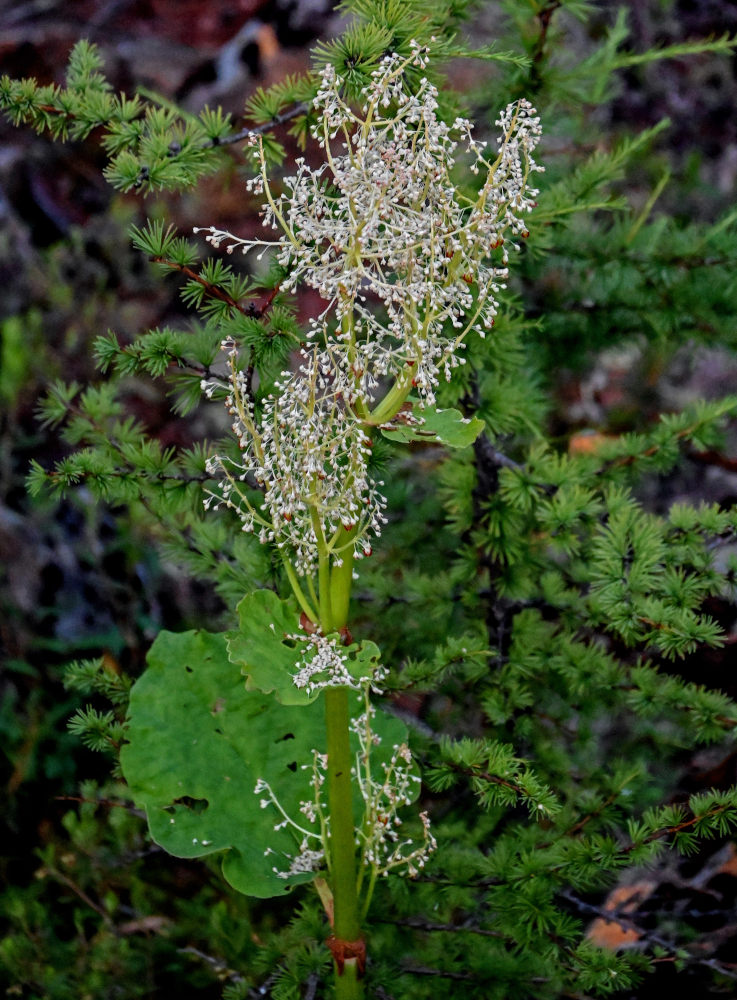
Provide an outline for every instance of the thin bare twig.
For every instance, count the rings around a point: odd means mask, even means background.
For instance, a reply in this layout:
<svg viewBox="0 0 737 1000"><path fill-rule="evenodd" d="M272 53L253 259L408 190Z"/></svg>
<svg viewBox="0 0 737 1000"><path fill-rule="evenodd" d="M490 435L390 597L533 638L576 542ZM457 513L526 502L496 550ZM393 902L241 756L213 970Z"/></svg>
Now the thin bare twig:
<svg viewBox="0 0 737 1000"><path fill-rule="evenodd" d="M215 973L219 978L225 978L234 983L239 983L244 981L244 977L234 970L231 969L224 960L208 954L193 946L188 946L177 950L179 954L191 955L206 963Z"/></svg>
<svg viewBox="0 0 737 1000"><path fill-rule="evenodd" d="M411 918L402 920L377 919L376 922L431 932L467 933L502 939L506 936L500 932L482 928L472 925L464 925L426 921L419 918Z"/></svg>
<svg viewBox="0 0 737 1000"><path fill-rule="evenodd" d="M130 803L116 801L104 798L99 799L68 795L60 795L54 797L55 801L70 801L101 806L122 808L132 815L145 819L146 815L144 811L136 808Z"/></svg>
<svg viewBox="0 0 737 1000"><path fill-rule="evenodd" d="M316 972L312 972L307 981L307 986L303 1000L315 1000L318 986L320 982L320 977Z"/></svg>
<svg viewBox="0 0 737 1000"><path fill-rule="evenodd" d="M202 144L202 148L211 148L233 144L249 139L253 135L262 134L308 111L310 106L307 102L301 102L281 114L273 116L269 121L260 125L242 129L227 136L206 141Z"/></svg>
<svg viewBox="0 0 737 1000"><path fill-rule="evenodd" d="M464 973L444 970L423 966L402 966L402 973L407 974L421 976L435 977L461 981L474 981L476 977L469 973Z"/></svg>
<svg viewBox="0 0 737 1000"><path fill-rule="evenodd" d="M78 898L99 915L105 924L112 927L114 925L111 917L100 903L95 902L90 896L69 877L52 866L47 864L40 870L39 875L45 874L61 884L67 886Z"/></svg>

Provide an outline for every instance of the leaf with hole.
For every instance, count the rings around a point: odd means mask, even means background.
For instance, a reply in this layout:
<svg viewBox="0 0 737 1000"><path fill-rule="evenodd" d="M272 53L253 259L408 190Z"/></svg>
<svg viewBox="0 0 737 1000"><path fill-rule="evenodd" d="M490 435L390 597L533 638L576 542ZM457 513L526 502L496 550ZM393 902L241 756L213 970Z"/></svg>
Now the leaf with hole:
<svg viewBox="0 0 737 1000"><path fill-rule="evenodd" d="M247 690L238 667L229 660L225 635L202 632L160 633L149 652L147 670L131 689L126 743L121 750L121 765L134 802L146 811L152 838L174 856L190 859L223 851L223 877L240 892L261 898L278 895L314 877L311 872L280 879L272 869L286 870L299 847L299 837L288 829L274 830L282 817L273 805L263 808L254 789L258 778L268 782L289 817L307 823L299 810L300 802L313 799L310 784L313 750L324 750L324 708L321 699L303 706L281 705L273 696ZM400 721L379 712L373 724L383 741L376 755L378 766L390 757L392 745L406 741L406 729Z"/></svg>

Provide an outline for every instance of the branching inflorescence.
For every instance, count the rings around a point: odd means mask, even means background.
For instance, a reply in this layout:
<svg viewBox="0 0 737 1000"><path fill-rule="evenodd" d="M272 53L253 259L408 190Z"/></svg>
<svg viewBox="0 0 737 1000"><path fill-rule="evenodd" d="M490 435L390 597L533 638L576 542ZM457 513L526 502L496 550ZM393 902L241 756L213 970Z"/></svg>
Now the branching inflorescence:
<svg viewBox="0 0 737 1000"><path fill-rule="evenodd" d="M273 249L287 273L284 290L305 283L318 291L327 304L310 329L311 348L296 374L288 371L256 421L245 375L238 371L235 344L226 344L232 363L228 404L244 458L240 465L219 458L212 467L222 475L222 491L214 498L238 509L246 531L258 531L262 540L286 547L300 575L312 571L322 546L339 561L347 549L355 558L370 553L369 537L380 533L384 500L367 471L371 428L393 418L414 388L420 405L433 405L441 371L447 379L462 360L464 341L472 331L483 337L495 320L498 292L507 277L508 245L527 233L523 220L538 192L528 185L530 175L540 170L532 155L540 136L540 122L525 100L509 105L496 121L502 130L497 157L490 163L484 156L485 144L473 140L471 122L458 117L451 127L438 117L438 90L424 77L414 94L405 89L404 72L410 64L424 68L428 53L415 45L412 58L386 57L373 75L361 112L354 111L342 97L342 82L330 65L324 71L314 107L320 116L312 132L325 153L325 162L316 169L298 159L296 175L284 181L282 194L274 195L267 176L263 140L255 135L253 153L259 171L250 188L265 193L264 226L282 231L278 241L244 239L210 226L207 241L230 252ZM459 139L471 159L470 170L484 178L474 198L459 193L452 179ZM241 483L253 479L265 492L257 511Z"/></svg>
<svg viewBox="0 0 737 1000"><path fill-rule="evenodd" d="M227 406L233 419L232 428L241 449L240 463L221 457L210 460L209 472L222 475L221 491L209 495L206 505L230 505L239 511L245 531L257 531L261 541L286 548L299 574L304 575L315 569L321 549L341 564L346 548L357 558L371 553L366 535L380 535L385 501L367 470L371 441L365 430L351 418L325 372L320 367L317 352L307 355L296 373L284 373L279 396L270 395L257 421L250 396L245 389L245 374L238 369L236 345L231 341L223 345L230 355L231 368ZM248 496L248 483L264 491L259 510Z"/></svg>
<svg viewBox="0 0 737 1000"><path fill-rule="evenodd" d="M371 758L382 741L371 725L376 709L369 702L370 683L365 682L361 696L365 701L365 712L352 722L351 729L357 736L358 750L351 773L363 800L363 822L357 833L357 845L361 858L360 887L364 870L369 873L365 904L367 908L376 878L394 871L416 877L437 845L426 812L420 813L423 834L419 840L401 834L402 820L398 811L413 801L421 779L414 766L411 752L406 744L395 745L387 762L379 764ZM288 867L284 869L275 864L272 870L281 878L286 879L298 874L331 869L329 825L323 798L328 764L327 756L314 750L312 763L301 767L312 770L311 785L313 797L300 803L301 818L292 817L284 809L269 783L260 778L253 791L259 796L262 809L275 808L280 817L274 825L274 830L290 829L300 844L296 853L283 855ZM267 856L277 853L269 847Z"/></svg>

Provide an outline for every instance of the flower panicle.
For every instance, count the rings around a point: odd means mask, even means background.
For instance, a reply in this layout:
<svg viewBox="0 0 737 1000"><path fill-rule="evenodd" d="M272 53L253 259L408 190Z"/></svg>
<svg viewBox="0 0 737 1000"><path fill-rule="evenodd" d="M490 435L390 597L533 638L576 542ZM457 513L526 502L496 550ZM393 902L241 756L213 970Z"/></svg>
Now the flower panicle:
<svg viewBox="0 0 737 1000"><path fill-rule="evenodd" d="M373 871L374 877L388 876L390 872L415 878L437 846L427 812L418 814L423 831L420 839L402 834L403 821L398 811L413 802L420 779L414 768L411 752L405 742L394 746L387 763L377 764L371 760L371 751L381 745L381 739L372 726L375 710L368 700L369 681L363 683L367 711L350 725L358 737L359 750L353 771L364 802L364 820L357 834L357 846L361 854L362 865ZM268 782L262 779L257 780L254 793L261 796L260 807L276 809L278 818L273 831L290 830L298 844L295 854L269 847L264 854L283 857L286 867L275 864L271 869L277 877L285 879L330 868L330 819L324 806L323 795L328 767L328 757L313 749L313 763L302 765L302 770L311 769L312 798L299 803L300 819L289 817Z"/></svg>
<svg viewBox="0 0 737 1000"><path fill-rule="evenodd" d="M377 710L370 702L366 691L364 713L352 722L351 728L358 738L359 749L353 771L364 802L364 822L359 832L358 841L363 866L373 870L375 876L386 876L393 871L415 877L424 866L437 845L427 812L421 812L419 816L422 826L422 840L402 835L403 820L399 811L414 801L421 780L415 768L411 752L406 743L394 745L389 761L377 766L372 760L372 752L381 742L371 723Z"/></svg>
<svg viewBox="0 0 737 1000"><path fill-rule="evenodd" d="M324 356L314 350L303 355L303 363L297 372L284 372L275 393L266 398L260 417L256 419L245 376L232 356L226 404L240 451L238 460L220 455L210 460L207 471L219 480L218 488L210 490L206 505L231 507L240 515L244 531L256 532L263 543L273 543L289 552L301 576L312 572L319 558L320 545L328 548L339 565L349 545L353 555L361 559L370 548L370 538L379 536L386 519L383 513L387 502L380 492L381 481L374 481L367 469L372 446L368 433L349 414L339 392L334 390Z"/></svg>
<svg viewBox="0 0 737 1000"><path fill-rule="evenodd" d="M450 125L438 117L438 89L424 76L413 93L407 89L404 70L410 63L424 68L429 56L427 49L415 44L410 58L388 55L373 74L358 112L342 96L343 82L332 66L325 67L313 106L319 117L313 131L325 154L325 162L315 169L298 158L296 174L284 180L281 195L272 195L266 177L262 146L253 147L260 171L257 183L268 195L263 210L263 226L281 232L275 240L245 239L210 226L207 238L214 246L246 252L271 246L287 275L282 287L287 290L303 283L317 290L327 304L322 319L312 326L312 338L327 341L336 382L349 400L357 397L370 406L386 378L400 378L407 364L416 364L412 383L421 401L432 405L440 376L450 379L453 369L463 362L463 345L471 330L483 337L493 324L507 276L510 248L527 235L525 220L538 193L529 180L542 169L533 157L541 135L540 120L530 103L522 99L507 106L499 115L498 153L493 162L487 158L485 144L473 139L471 122L459 117ZM485 177L475 202L459 193L452 179L460 145L472 159L471 170ZM373 306L378 302L383 307L380 319Z"/></svg>
<svg viewBox="0 0 737 1000"><path fill-rule="evenodd" d="M325 303L324 311L308 325L306 350L297 371L284 373L257 416L252 402L248 374L239 370L235 343L223 344L232 365L225 395L240 458L216 457L208 468L219 483L208 492L207 506L229 506L238 512L245 530L284 551L300 576L312 576L322 557L338 567L346 557L360 559L371 552L371 539L381 535L386 502L369 470L371 424L390 419L412 392L420 407L434 405L439 384L465 363L464 348L471 334L484 338L493 327L508 274L510 253L528 233L525 219L535 205L534 175L543 169L533 158L541 136L540 118L527 100L514 101L499 113L495 155L473 136L472 124L462 117L449 124L439 116L438 90L425 75L410 90L406 68L425 69L430 50L413 43L409 57L388 54L373 73L357 110L344 99L344 83L330 64L323 70L316 98L314 135L325 156L316 169L300 158L277 194L269 184L262 138L256 136L250 149L259 169L250 189L264 192L263 225L276 233L273 239L247 239L210 225L204 231L208 242L229 252L272 249L286 276L280 285L284 292L303 284L316 290ZM460 156L468 158L481 183L473 197L462 193L453 180ZM215 382L205 380L204 392L214 394Z"/></svg>
<svg viewBox="0 0 737 1000"><path fill-rule="evenodd" d="M329 687L339 686L362 692L367 685L374 693L382 693L381 683L389 673L381 664L373 664L369 674L363 674L352 671L350 667L352 662L351 651L343 645L339 634L325 636L318 632L288 635L287 638L302 643L301 656L293 681L297 688L304 689L311 695L316 691Z"/></svg>

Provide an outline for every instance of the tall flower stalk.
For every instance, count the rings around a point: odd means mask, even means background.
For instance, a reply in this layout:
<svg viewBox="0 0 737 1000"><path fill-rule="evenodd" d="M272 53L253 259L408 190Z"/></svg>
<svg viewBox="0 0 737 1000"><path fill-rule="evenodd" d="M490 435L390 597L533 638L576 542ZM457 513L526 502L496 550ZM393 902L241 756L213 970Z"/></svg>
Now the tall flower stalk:
<svg viewBox="0 0 737 1000"><path fill-rule="evenodd" d="M223 342L229 365L225 397L241 457L212 459L209 470L219 483L205 503L236 509L245 530L276 546L301 612L308 655L293 679L296 686L323 692L326 731L324 760L327 782L327 810L322 800L319 774L313 782L317 799L301 807L315 833L285 815L278 825L292 824L302 841L288 873L326 867L338 999L360 997L365 951L361 934L361 910L366 911L377 876L398 868L414 874L435 844L423 813L424 840L418 845L399 838L397 809L411 800L411 757L406 746L397 746L380 778L371 769L372 714L368 693L381 687L375 675L352 684L341 649L351 641L346 629L356 561L369 556L383 525L386 502L369 469L373 433L401 419L420 425L435 404L437 385L464 362L464 345L470 336L484 337L492 329L515 238L527 236L524 219L537 193L529 181L540 168L532 157L541 133L539 119L525 100L510 105L500 114L498 148L492 156L473 138L471 122L459 117L450 125L438 118L438 90L424 77L413 93L407 88L406 69L426 67L428 52L414 45L411 57L387 56L373 75L358 111L343 98L343 82L330 65L324 70L315 103L318 121L312 132L325 157L317 169L297 159L297 172L275 193L268 176L262 138L254 135L252 152L258 171L248 187L264 195L263 226L278 233L276 240L248 239L209 226L207 241L229 252L272 252L287 274L283 289L310 285L324 299L324 311L310 325L308 345L294 371L286 371L258 411L233 341ZM461 193L453 180L459 156L481 180L475 195ZM366 702L358 719L351 717L352 689L359 687ZM262 804L280 807L276 793L260 782L256 791L269 793ZM353 808L355 788L360 790L365 813L357 823ZM355 761L351 747L352 728L361 748ZM208 380L202 387L211 395L217 384Z"/></svg>

